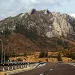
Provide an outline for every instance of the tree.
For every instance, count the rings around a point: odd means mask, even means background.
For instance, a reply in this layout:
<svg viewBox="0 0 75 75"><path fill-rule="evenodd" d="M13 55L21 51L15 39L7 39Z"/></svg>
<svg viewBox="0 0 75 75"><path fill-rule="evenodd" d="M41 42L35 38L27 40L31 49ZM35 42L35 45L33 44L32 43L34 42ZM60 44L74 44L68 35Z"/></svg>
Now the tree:
<svg viewBox="0 0 75 75"><path fill-rule="evenodd" d="M48 52L45 52L44 57L48 57Z"/></svg>
<svg viewBox="0 0 75 75"><path fill-rule="evenodd" d="M73 58L71 59L75 60L75 55L72 53L66 53L64 56L68 58Z"/></svg>
<svg viewBox="0 0 75 75"><path fill-rule="evenodd" d="M39 58L48 57L48 52L41 52L39 56Z"/></svg>
<svg viewBox="0 0 75 75"><path fill-rule="evenodd" d="M59 52L57 57L58 61L62 61L61 54Z"/></svg>

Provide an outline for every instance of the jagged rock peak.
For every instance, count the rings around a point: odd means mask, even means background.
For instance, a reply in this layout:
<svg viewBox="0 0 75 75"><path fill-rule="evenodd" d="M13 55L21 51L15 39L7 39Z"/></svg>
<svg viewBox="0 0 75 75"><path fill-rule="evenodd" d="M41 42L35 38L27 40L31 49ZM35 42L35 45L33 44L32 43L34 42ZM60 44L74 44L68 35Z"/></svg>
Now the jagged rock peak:
<svg viewBox="0 0 75 75"><path fill-rule="evenodd" d="M29 11L28 14L31 15L35 13L36 11L36 9L33 9Z"/></svg>
<svg viewBox="0 0 75 75"><path fill-rule="evenodd" d="M45 10L44 11L45 15L46 14L50 13L48 9L47 9Z"/></svg>
<svg viewBox="0 0 75 75"><path fill-rule="evenodd" d="M28 14L31 15L35 13L36 11L39 12L43 12L45 14L51 13L50 12L48 9L39 11L35 10L37 9L33 9L29 11Z"/></svg>

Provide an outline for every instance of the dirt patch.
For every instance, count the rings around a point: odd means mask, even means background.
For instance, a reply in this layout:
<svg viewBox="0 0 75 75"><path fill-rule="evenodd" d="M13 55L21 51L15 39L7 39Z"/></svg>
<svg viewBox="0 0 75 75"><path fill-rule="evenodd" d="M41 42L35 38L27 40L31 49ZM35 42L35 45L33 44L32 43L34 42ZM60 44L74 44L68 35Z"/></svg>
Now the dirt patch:
<svg viewBox="0 0 75 75"><path fill-rule="evenodd" d="M4 75L6 73L4 72L0 72L0 75Z"/></svg>

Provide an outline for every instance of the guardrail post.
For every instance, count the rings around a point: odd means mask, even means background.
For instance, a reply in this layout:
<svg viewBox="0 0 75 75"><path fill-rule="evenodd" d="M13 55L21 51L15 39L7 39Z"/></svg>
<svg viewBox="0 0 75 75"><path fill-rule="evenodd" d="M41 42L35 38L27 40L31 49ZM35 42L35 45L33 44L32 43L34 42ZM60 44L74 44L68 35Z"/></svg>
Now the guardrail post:
<svg viewBox="0 0 75 75"><path fill-rule="evenodd" d="M21 64L21 69L22 67L22 62Z"/></svg>
<svg viewBox="0 0 75 75"><path fill-rule="evenodd" d="M25 67L25 62L24 64L24 69Z"/></svg>
<svg viewBox="0 0 75 75"><path fill-rule="evenodd" d="M22 64L22 69L23 67L23 62Z"/></svg>
<svg viewBox="0 0 75 75"><path fill-rule="evenodd" d="M23 62L22 64L22 69L23 67Z"/></svg>
<svg viewBox="0 0 75 75"><path fill-rule="evenodd" d="M3 71L5 71L4 64L3 65Z"/></svg>
<svg viewBox="0 0 75 75"><path fill-rule="evenodd" d="M15 64L15 69L17 69L16 65Z"/></svg>
<svg viewBox="0 0 75 75"><path fill-rule="evenodd" d="M12 71L13 69L13 62L12 64Z"/></svg>
<svg viewBox="0 0 75 75"><path fill-rule="evenodd" d="M18 63L18 70L20 68Z"/></svg>
<svg viewBox="0 0 75 75"><path fill-rule="evenodd" d="M26 69L27 67L27 62L26 64Z"/></svg>
<svg viewBox="0 0 75 75"><path fill-rule="evenodd" d="M23 69L24 67L24 62L23 64Z"/></svg>
<svg viewBox="0 0 75 75"><path fill-rule="evenodd" d="M23 62L22 64L22 69L23 67Z"/></svg>
<svg viewBox="0 0 75 75"><path fill-rule="evenodd" d="M28 61L28 65L30 68L30 63Z"/></svg>
<svg viewBox="0 0 75 75"><path fill-rule="evenodd" d="M8 64L8 71L9 69L9 62Z"/></svg>

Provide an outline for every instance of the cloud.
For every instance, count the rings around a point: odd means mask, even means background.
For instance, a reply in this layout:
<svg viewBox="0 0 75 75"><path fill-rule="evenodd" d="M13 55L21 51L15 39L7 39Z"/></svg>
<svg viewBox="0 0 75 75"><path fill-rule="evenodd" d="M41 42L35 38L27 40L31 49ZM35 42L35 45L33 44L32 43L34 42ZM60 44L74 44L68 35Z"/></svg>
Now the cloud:
<svg viewBox="0 0 75 75"><path fill-rule="evenodd" d="M7 1L3 0L0 0L0 20L2 17L2 20L4 16L4 18L10 16L14 16L22 12L25 12L32 9L32 8L41 9L47 8L47 7L51 5L51 6L55 4L57 4L57 0L43 0L45 1L41 0L5 0Z"/></svg>
<svg viewBox="0 0 75 75"><path fill-rule="evenodd" d="M73 13L70 15L75 18L75 14Z"/></svg>
<svg viewBox="0 0 75 75"><path fill-rule="evenodd" d="M9 16L14 16L20 13L23 13L27 11L32 9L33 8L41 10L42 8L42 10L45 9L49 9L51 11L57 11L64 12L68 12L72 10L73 12L72 7L72 6L75 7L73 5L75 5L74 1L75 2L74 0L62 0L64 1L58 0L0 0L0 19L2 19ZM69 4L71 3L72 5Z"/></svg>

